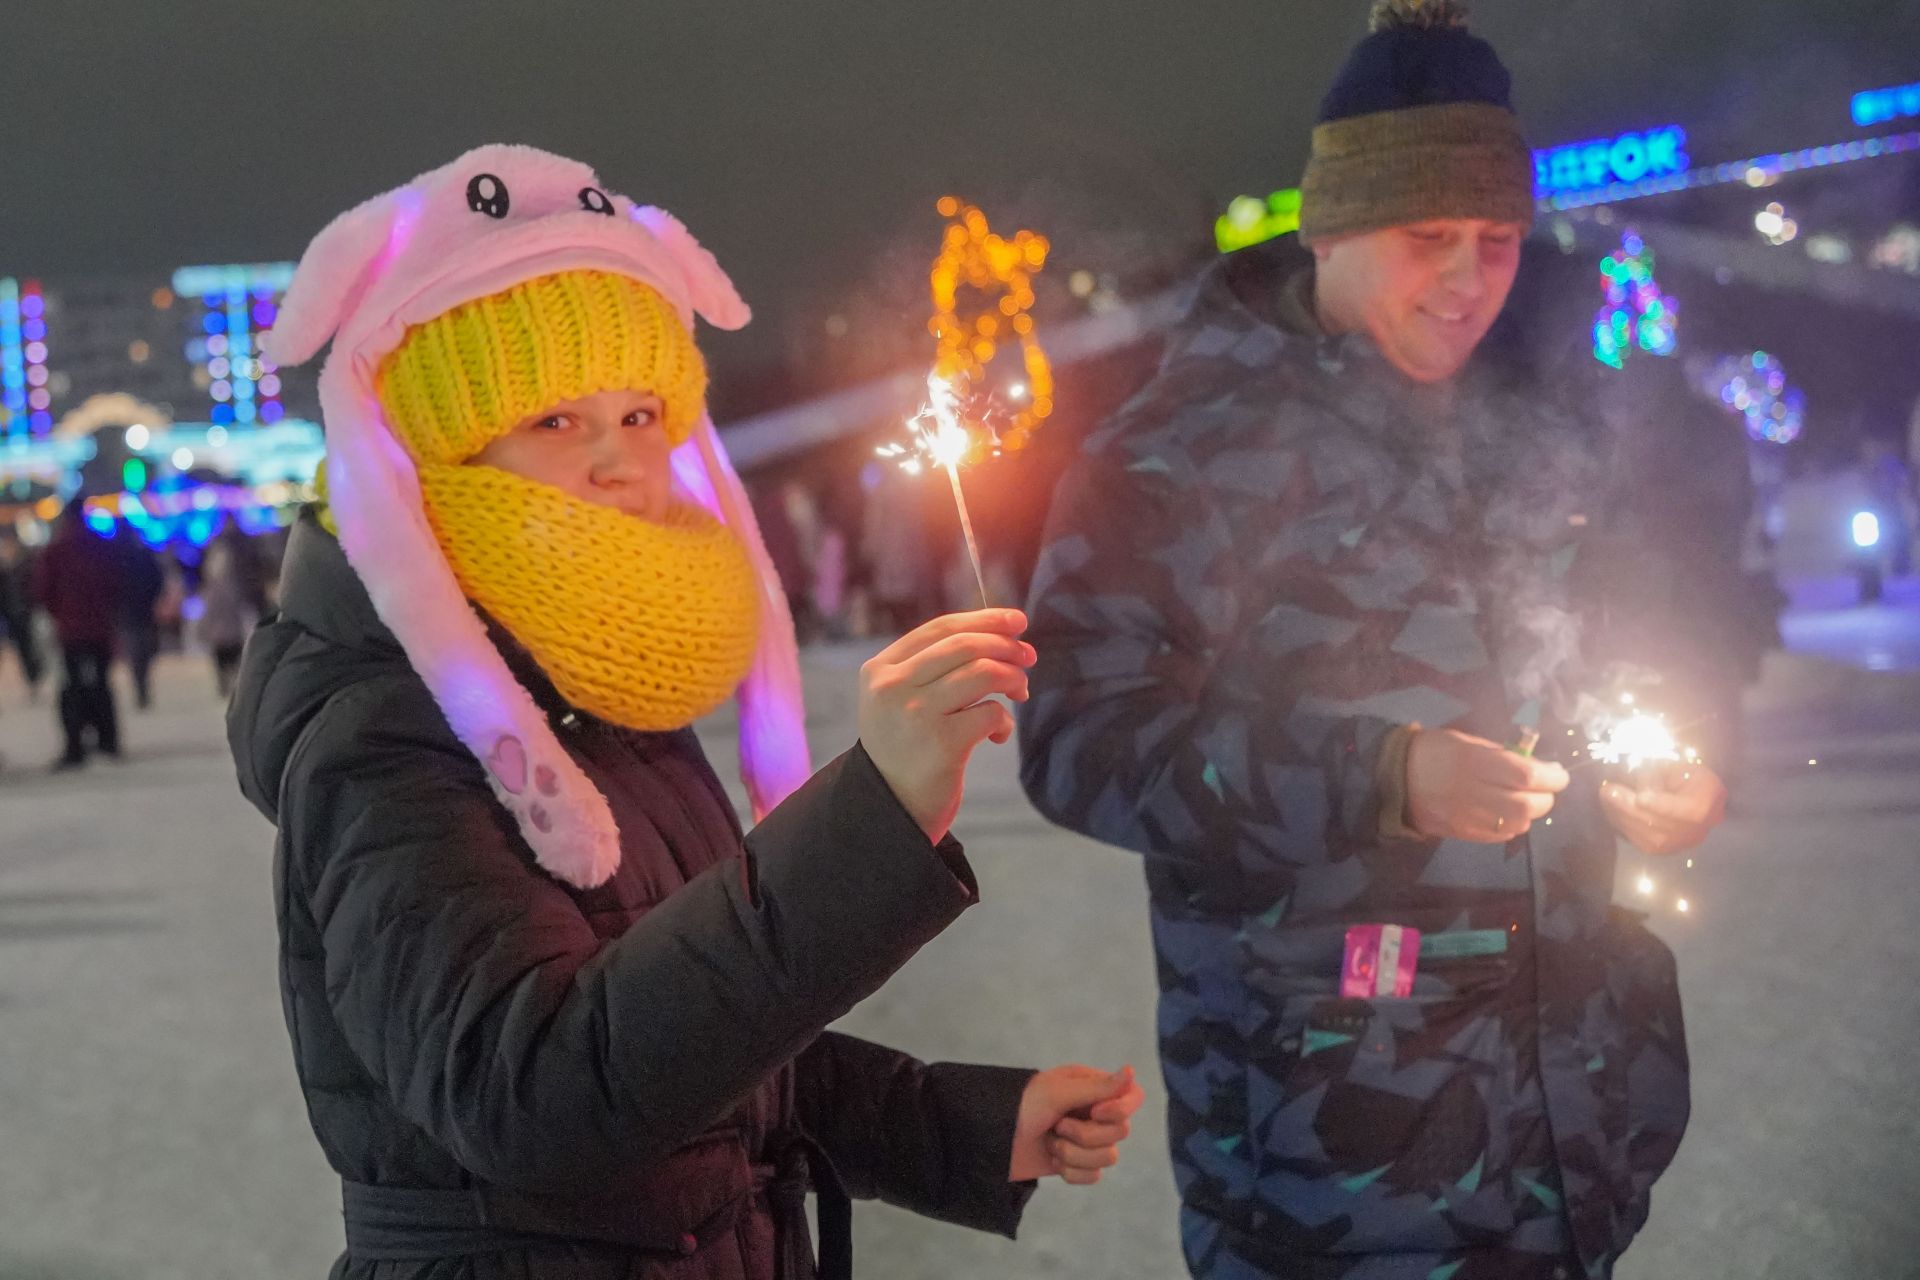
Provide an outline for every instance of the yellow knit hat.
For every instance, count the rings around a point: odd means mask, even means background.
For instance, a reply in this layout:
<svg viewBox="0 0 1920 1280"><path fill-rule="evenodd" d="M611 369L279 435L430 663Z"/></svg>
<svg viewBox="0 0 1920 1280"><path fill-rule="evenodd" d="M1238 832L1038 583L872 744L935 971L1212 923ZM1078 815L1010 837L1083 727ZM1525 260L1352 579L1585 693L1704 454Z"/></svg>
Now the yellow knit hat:
<svg viewBox="0 0 1920 1280"><path fill-rule="evenodd" d="M703 412L708 370L688 328L660 293L630 277L591 270L573 270L536 278L461 306L412 329L379 367L375 386L390 426L418 466L453 465L466 461L529 415L563 401L608 390L643 389L662 398L667 436L676 447L688 437Z"/></svg>

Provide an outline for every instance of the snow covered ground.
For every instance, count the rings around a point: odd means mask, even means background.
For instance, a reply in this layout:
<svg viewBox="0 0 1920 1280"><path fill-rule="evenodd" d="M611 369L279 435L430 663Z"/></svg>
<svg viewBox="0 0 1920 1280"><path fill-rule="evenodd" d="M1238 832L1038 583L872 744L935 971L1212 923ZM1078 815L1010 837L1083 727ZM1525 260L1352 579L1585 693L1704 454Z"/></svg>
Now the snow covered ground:
<svg viewBox="0 0 1920 1280"><path fill-rule="evenodd" d="M156 709L127 717L128 761L55 777L43 771L57 746L48 705L29 707L10 663L0 683L0 1048L0 1280L251 1280L323 1276L341 1246L337 1186L310 1135L281 1027L270 894L270 829L235 792L209 670L197 659L163 660ZM1862 623L1831 611L1788 620L1788 636L1818 634L1825 658L1774 656L1749 705L1756 752L1730 822L1686 875L1694 913L1656 920L1679 954L1695 1065L1695 1120L1676 1167L1657 1188L1652 1225L1619 1272L1627 1280L1714 1276L1752 1280L1909 1275L1920 1246L1920 1111L1910 1084L1920 1035L1920 675L1862 670L1870 653L1920 654L1920 609L1888 610ZM980 756L959 828L978 870L985 900L846 1021L848 1029L935 1058L1022 1063L1136 1063L1153 1082L1153 971L1137 860L1046 826L1020 796L1010 747ZM864 1276L1164 1278L1181 1275L1157 1087L1121 1168L1091 1191L1049 1186L1035 1201L1019 1244L979 1236L872 1205L858 1210L857 1262ZM851 740L855 647L811 653L812 735L823 757ZM728 774L724 724L713 726L710 749Z"/></svg>

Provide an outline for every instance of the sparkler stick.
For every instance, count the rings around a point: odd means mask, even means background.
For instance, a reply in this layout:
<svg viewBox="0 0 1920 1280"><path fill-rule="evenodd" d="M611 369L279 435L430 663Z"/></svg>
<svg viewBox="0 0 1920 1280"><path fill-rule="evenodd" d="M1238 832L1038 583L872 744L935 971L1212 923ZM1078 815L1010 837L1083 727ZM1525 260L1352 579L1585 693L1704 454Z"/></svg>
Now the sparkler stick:
<svg viewBox="0 0 1920 1280"><path fill-rule="evenodd" d="M969 557L979 591L982 607L989 607L989 601L976 539L956 466L949 465L946 469L951 483Z"/></svg>
<svg viewBox="0 0 1920 1280"><path fill-rule="evenodd" d="M957 399L952 384L935 374L929 377L929 402L935 422L934 457L943 467L949 478L968 554L984 609L989 603L977 542L959 475L959 464L973 445L969 434L959 420Z"/></svg>
<svg viewBox="0 0 1920 1280"><path fill-rule="evenodd" d="M975 447L967 428L961 423L957 397L951 384L936 373L928 378L929 403L906 425L913 441L912 448L893 443L876 449L878 456L901 459L900 467L910 475L918 475L929 465L940 467L947 475L953 492L966 547L984 608L989 603L976 537L959 475L960 466Z"/></svg>

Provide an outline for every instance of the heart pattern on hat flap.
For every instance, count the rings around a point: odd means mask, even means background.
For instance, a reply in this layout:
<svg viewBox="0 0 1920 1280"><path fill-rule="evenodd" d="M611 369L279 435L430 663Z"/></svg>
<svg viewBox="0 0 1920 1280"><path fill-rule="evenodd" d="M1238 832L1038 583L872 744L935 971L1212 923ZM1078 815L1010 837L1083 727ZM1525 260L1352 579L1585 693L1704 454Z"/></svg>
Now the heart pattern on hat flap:
<svg viewBox="0 0 1920 1280"><path fill-rule="evenodd" d="M518 738L507 734L499 739L488 759L488 767L503 787L517 797L525 790L527 779L527 760L525 748ZM551 777L551 770L542 765L546 773Z"/></svg>

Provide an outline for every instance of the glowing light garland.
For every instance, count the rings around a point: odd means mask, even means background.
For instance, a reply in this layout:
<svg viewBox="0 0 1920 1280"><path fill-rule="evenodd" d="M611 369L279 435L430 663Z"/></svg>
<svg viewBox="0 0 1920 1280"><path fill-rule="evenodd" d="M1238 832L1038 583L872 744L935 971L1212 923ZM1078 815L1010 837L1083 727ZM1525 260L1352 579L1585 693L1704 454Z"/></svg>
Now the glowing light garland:
<svg viewBox="0 0 1920 1280"><path fill-rule="evenodd" d="M1743 416L1749 437L1757 442L1785 445L1796 441L1804 428L1805 398L1800 389L1789 384L1779 359L1758 350L1747 356L1728 356L1717 362L1707 376L1705 389L1729 410Z"/></svg>
<svg viewBox="0 0 1920 1280"><path fill-rule="evenodd" d="M1594 358L1616 369L1623 368L1627 355L1636 348L1662 357L1674 353L1678 318L1678 302L1661 291L1654 275L1654 257L1638 234L1630 230L1624 235L1622 245L1599 264L1606 300L1594 318Z"/></svg>
<svg viewBox="0 0 1920 1280"><path fill-rule="evenodd" d="M939 200L937 209L949 222L929 277L934 312L928 324L937 344L933 376L950 387L964 405L985 391L986 370L1009 333L1020 346L1025 372L1025 383L1007 392L1008 399L1019 402L1004 431L997 435L975 414L958 418L971 441L967 461L977 461L994 451L1017 452L1052 412L1054 385L1051 365L1038 340L1030 311L1035 301L1030 279L1044 267L1051 246L1046 237L1024 229L1009 240L992 232L983 211L950 195ZM963 286L980 299L972 307L961 307Z"/></svg>

